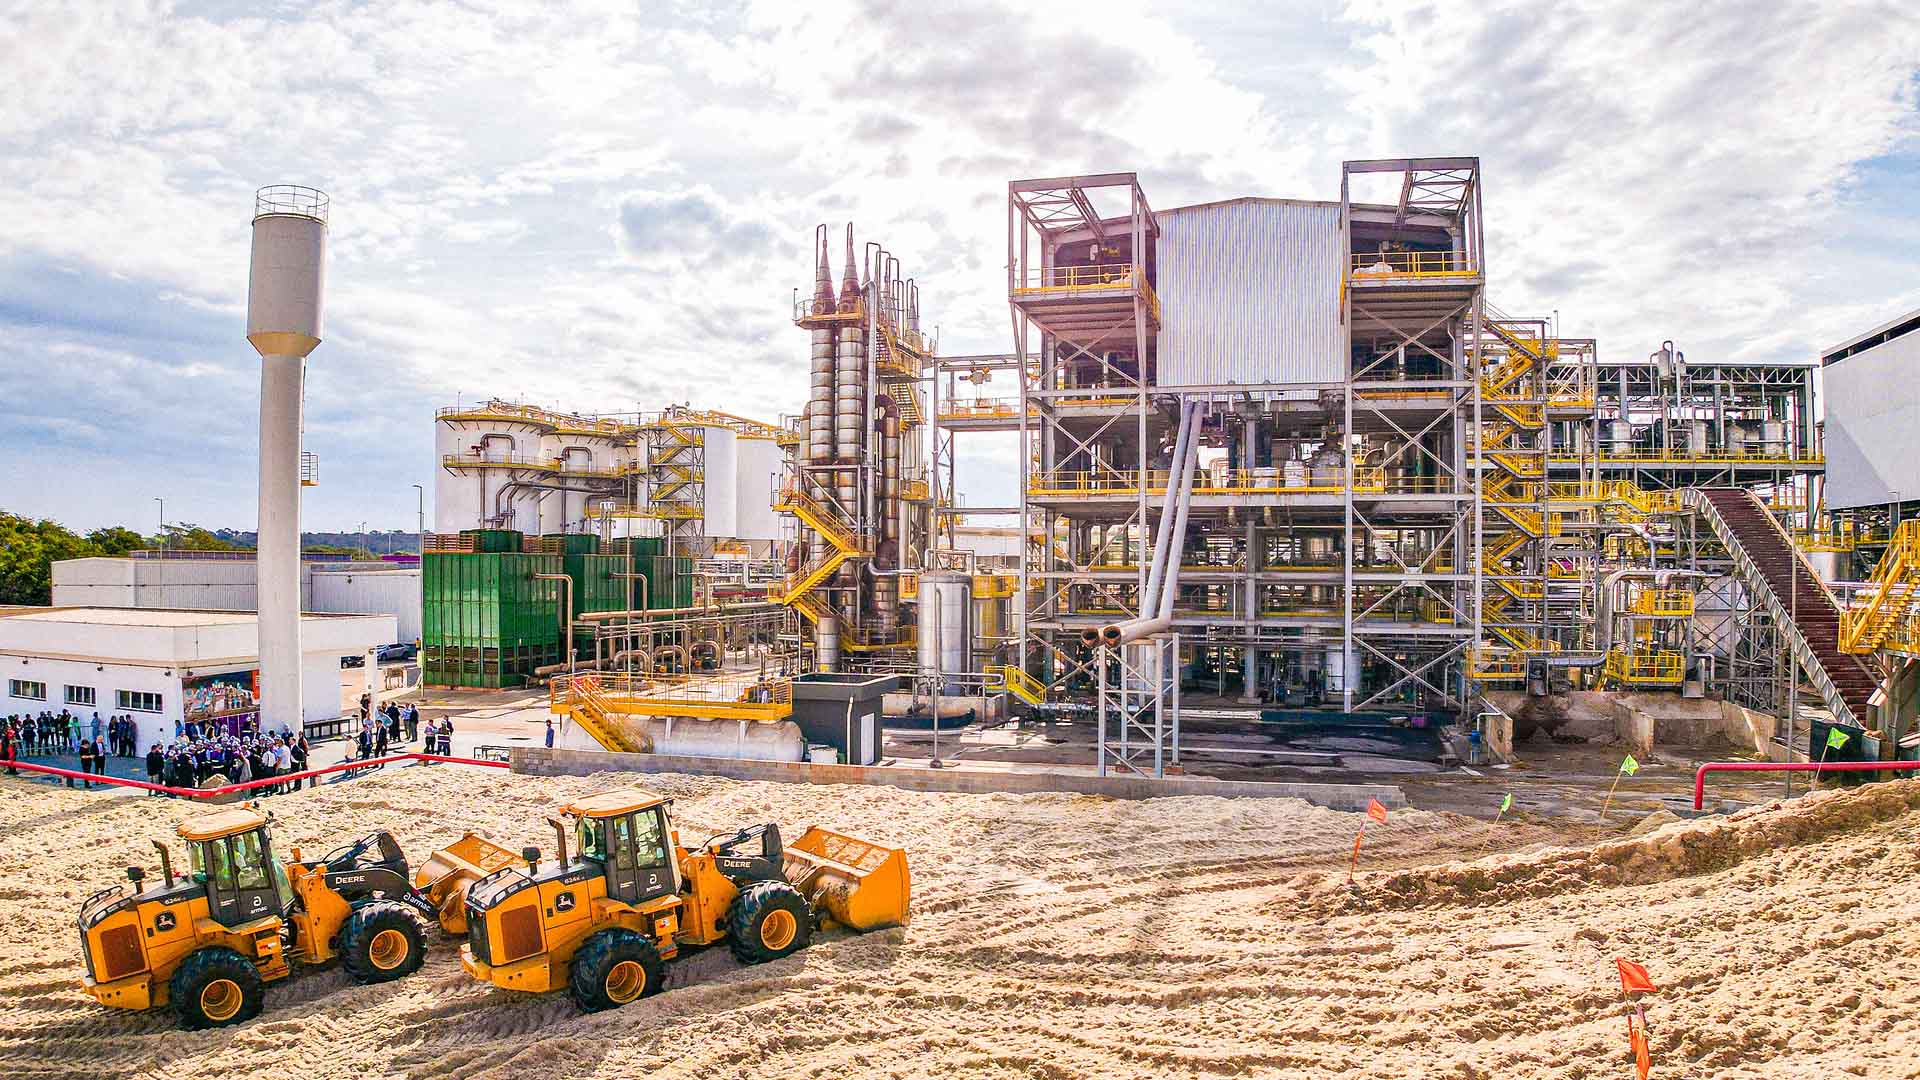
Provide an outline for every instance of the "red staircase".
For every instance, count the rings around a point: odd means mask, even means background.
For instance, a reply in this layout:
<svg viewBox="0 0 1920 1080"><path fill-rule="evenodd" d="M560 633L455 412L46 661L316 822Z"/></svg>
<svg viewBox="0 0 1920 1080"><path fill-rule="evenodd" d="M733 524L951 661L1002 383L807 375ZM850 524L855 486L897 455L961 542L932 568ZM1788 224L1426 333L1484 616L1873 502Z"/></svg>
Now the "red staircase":
<svg viewBox="0 0 1920 1080"><path fill-rule="evenodd" d="M1752 493L1744 489L1704 489L1701 494L1719 515L1734 539L1749 558L1806 643L1808 649L1852 713L1854 722L1864 722L1870 714L1869 700L1878 686L1878 680L1856 656L1842 652L1839 647L1840 612L1831 596L1798 555L1776 521Z"/></svg>

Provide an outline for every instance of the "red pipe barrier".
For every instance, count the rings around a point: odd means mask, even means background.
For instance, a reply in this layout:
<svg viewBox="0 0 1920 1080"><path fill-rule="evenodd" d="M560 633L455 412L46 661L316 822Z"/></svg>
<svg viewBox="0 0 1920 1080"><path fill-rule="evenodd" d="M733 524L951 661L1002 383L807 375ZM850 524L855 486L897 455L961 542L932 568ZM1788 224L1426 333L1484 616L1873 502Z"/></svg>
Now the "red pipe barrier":
<svg viewBox="0 0 1920 1080"><path fill-rule="evenodd" d="M413 760L502 768L509 768L507 763L487 760L420 753L405 753L383 757L349 761L321 768L213 788L184 788L153 784L149 782L17 761L5 762L3 766L56 776L118 786L129 787L189 798L206 798L237 793L258 788L295 782L303 779L391 763Z"/></svg>
<svg viewBox="0 0 1920 1080"><path fill-rule="evenodd" d="M1698 766L1695 777L1693 809L1703 809L1706 776L1711 772L1811 772L1894 771L1920 770L1920 761L1841 761L1824 763L1808 762L1709 762Z"/></svg>

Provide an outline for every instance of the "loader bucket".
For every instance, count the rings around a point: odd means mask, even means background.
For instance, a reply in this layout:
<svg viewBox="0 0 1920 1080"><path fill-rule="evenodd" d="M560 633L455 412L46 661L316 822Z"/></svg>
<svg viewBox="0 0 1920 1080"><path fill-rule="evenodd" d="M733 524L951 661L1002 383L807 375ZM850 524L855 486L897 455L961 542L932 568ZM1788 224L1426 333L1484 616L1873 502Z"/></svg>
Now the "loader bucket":
<svg viewBox="0 0 1920 1080"><path fill-rule="evenodd" d="M461 935L467 931L465 901L468 888L475 882L502 867L519 863L521 856L469 831L454 844L434 852L415 876L415 884L437 910L440 925L448 934Z"/></svg>
<svg viewBox="0 0 1920 1080"><path fill-rule="evenodd" d="M900 924L906 919L910 896L910 882L905 853L813 826L784 849L784 874L818 910L826 912L833 922L862 932Z"/></svg>

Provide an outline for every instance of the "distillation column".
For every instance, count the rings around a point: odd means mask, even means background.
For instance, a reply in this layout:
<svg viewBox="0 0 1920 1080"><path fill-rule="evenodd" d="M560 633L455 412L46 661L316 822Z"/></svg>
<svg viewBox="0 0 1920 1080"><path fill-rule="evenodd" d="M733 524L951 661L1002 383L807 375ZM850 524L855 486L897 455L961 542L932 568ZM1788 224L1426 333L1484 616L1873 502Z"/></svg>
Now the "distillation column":
<svg viewBox="0 0 1920 1080"><path fill-rule="evenodd" d="M253 226L248 307L248 340L261 356L257 549L258 644L262 730L301 730L304 723L301 682L299 467L305 358L321 341L328 197L313 188L275 185L258 191Z"/></svg>

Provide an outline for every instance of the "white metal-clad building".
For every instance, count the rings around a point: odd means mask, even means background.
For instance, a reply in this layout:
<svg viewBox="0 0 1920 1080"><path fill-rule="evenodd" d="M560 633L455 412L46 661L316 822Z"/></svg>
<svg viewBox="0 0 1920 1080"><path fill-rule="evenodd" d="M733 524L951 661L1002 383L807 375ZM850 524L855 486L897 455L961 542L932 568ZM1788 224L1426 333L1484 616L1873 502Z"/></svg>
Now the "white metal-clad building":
<svg viewBox="0 0 1920 1080"><path fill-rule="evenodd" d="M1825 499L1829 507L1840 509L1920 500L1920 377L1920 310L1916 310L1823 351L1824 448L1826 457Z"/></svg>
<svg viewBox="0 0 1920 1080"><path fill-rule="evenodd" d="M256 563L251 557L153 558L101 557L60 561L52 565L52 604L62 607L136 608L249 612L256 611ZM421 572L417 566L393 566L377 563L303 562L300 577L302 610L317 613L391 615L395 620L400 641L417 641L421 631Z"/></svg>
<svg viewBox="0 0 1920 1080"><path fill-rule="evenodd" d="M138 725L140 747L171 739L192 710L198 717L235 717L257 709L258 619L251 613L82 607L0 608L0 668L5 674L0 716L69 711L89 722L92 715L130 714ZM306 615L302 617L301 689L306 723L335 720L360 687L343 680L364 680L377 666L342 670L341 657L365 653L395 636L394 618L383 615Z"/></svg>
<svg viewBox="0 0 1920 1080"><path fill-rule="evenodd" d="M780 515L773 510L784 454L774 439L741 435L735 441L737 487L735 537L744 540L774 540L780 538Z"/></svg>
<svg viewBox="0 0 1920 1080"><path fill-rule="evenodd" d="M1341 323L1340 290L1345 261L1339 203L1260 198L1242 198L1158 212L1157 288L1163 319L1159 337L1159 384L1165 386L1236 384L1339 382L1345 374L1346 329Z"/></svg>

